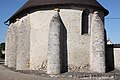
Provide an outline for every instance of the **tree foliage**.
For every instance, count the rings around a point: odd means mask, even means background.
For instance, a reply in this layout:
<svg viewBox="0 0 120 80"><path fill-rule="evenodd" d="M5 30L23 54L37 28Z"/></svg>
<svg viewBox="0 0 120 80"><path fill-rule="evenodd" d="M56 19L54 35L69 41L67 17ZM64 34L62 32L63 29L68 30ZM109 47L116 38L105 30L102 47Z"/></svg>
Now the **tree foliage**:
<svg viewBox="0 0 120 80"><path fill-rule="evenodd" d="M5 43L1 43L0 46L0 59L1 57L4 58L4 53L3 55L2 51L5 51Z"/></svg>
<svg viewBox="0 0 120 80"><path fill-rule="evenodd" d="M0 46L3 51L5 51L5 43L1 43Z"/></svg>

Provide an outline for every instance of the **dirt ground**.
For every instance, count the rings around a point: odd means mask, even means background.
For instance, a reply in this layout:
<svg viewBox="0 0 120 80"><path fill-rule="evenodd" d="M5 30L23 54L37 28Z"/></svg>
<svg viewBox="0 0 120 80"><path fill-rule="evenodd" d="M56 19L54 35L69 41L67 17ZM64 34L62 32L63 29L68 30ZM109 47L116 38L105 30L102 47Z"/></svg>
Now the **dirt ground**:
<svg viewBox="0 0 120 80"><path fill-rule="evenodd" d="M67 78L54 78L48 77L44 77L37 75L26 74L12 71L8 69L1 65L0 66L0 80L79 80L81 79Z"/></svg>
<svg viewBox="0 0 120 80"><path fill-rule="evenodd" d="M0 65L0 80L115 80L120 80L120 73L118 72L114 72L105 74L106 75L110 76L110 77L109 79L107 78L105 79L105 76L104 79L103 78L101 79L97 77L96 79L95 77L91 79L90 78L88 79L84 78L86 79L75 78L71 78L65 77L66 78L63 77L59 78L55 78L54 76L54 78L47 76L46 77L39 75L33 75L33 73L31 74L27 74L19 72L17 72L13 70L9 69L2 65ZM115 74L119 75L114 78L111 78L111 77L115 77L112 75L116 75ZM79 75L79 73L75 73L78 75ZM97 75L96 73L95 75ZM103 75L104 76L104 73Z"/></svg>

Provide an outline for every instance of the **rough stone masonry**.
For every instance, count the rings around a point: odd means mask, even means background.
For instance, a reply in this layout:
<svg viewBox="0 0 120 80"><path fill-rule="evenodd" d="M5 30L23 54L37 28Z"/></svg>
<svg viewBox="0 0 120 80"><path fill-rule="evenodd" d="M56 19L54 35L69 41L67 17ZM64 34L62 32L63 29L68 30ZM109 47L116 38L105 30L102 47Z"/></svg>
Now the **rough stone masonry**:
<svg viewBox="0 0 120 80"><path fill-rule="evenodd" d="M108 51L107 52L106 35L104 25L104 18L109 12L95 0L84 0L84 2L81 0L49 0L51 1L45 0L30 0L12 16L5 22L9 22L9 27L6 38L5 64L9 67L13 67L17 70L42 70L48 73L49 74L58 74L66 72L92 72L105 73L108 68L110 71L111 65L107 66L110 61L109 60L109 59L113 59L112 57L108 55L112 53ZM119 57L115 56L115 64L115 68L119 69L120 68L118 58ZM115 55L119 55L118 52L120 51L114 51Z"/></svg>

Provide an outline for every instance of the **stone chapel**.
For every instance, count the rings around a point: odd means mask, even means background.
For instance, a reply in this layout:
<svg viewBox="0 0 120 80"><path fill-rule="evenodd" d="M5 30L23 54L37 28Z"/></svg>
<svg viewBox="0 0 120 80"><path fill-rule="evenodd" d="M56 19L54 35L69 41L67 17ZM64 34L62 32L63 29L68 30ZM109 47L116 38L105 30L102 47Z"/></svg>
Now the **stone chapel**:
<svg viewBox="0 0 120 80"><path fill-rule="evenodd" d="M104 27L104 18L109 12L101 5L95 0L28 0L16 13L9 18L6 22L9 22L9 28L7 32L6 41L5 62L6 66L16 68L16 70L42 70L47 72L47 74L59 74L65 72L92 72L105 73L107 68L111 67L109 60L106 56L106 53L108 57L109 56L109 52L107 52L106 35L106 31ZM106 67L107 63L109 65Z"/></svg>

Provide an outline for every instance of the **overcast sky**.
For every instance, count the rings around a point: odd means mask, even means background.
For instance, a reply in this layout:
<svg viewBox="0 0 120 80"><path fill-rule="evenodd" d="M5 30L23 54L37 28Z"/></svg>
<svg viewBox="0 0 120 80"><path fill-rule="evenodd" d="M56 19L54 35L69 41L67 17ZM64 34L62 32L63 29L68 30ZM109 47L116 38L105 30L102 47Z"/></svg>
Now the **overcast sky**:
<svg viewBox="0 0 120 80"><path fill-rule="evenodd" d="M109 15L105 17L105 27L107 31L107 35L109 39L110 38L111 39L113 43L120 43L120 8L119 10L120 6L120 0L114 0L116 1L112 0L98 0L99 3L101 3L101 5L105 7L105 8L109 10ZM17 11L27 0L0 0L0 42L5 42L6 30L7 32L8 26L4 25L4 21L5 21ZM111 18L113 19L108 19ZM119 19L116 19L117 18Z"/></svg>

